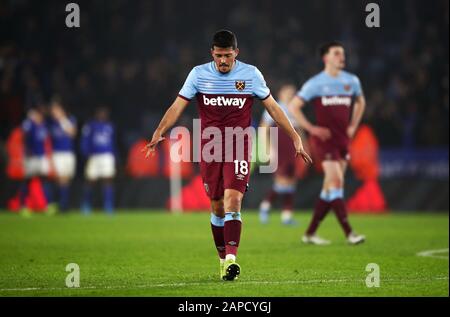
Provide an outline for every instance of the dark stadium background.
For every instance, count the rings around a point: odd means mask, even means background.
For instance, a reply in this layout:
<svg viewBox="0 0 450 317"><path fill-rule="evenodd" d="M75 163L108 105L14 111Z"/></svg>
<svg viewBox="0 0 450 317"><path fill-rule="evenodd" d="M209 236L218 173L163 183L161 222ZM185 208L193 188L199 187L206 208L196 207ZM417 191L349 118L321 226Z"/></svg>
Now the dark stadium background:
<svg viewBox="0 0 450 317"><path fill-rule="evenodd" d="M390 208L397 210L440 210L449 212L448 183L449 67L448 58L449 2L445 0L366 1L330 0L300 1L140 1L110 0L76 1L81 7L81 27L69 29L65 25L65 1L2 0L0 6L0 207L4 208L14 186L5 176L6 155L5 143L11 130L22 123L27 108L39 102L46 102L55 94L59 94L77 118L80 126L89 119L95 106L106 103L111 109L112 119L118 130L119 161L116 181L118 207L160 208L164 206L169 194L169 181L161 172L159 177L136 179L129 176L125 168L128 150L135 141L142 137L149 138L165 110L172 103L191 67L210 60L209 50L212 33L224 27L235 31L241 52L238 59L257 66L263 73L269 86L274 94L282 82L292 82L299 86L308 78L322 69L316 50L322 42L335 39L343 42L347 51L347 69L360 77L367 101L364 121L374 129L379 140L381 169L380 182ZM296 208L310 209L320 187L320 175L310 172L298 185ZM270 176L252 174L251 189L245 199L244 207L256 208L265 191L271 184ZM381 28L366 28L364 7L370 2L379 3L381 11ZM78 194L82 185L83 165L80 159L72 197L72 207L78 207ZM347 196L351 195L361 183L349 172ZM192 116L196 116L196 107L193 102L179 123L188 125ZM258 102L254 106L254 118L256 124L264 108Z"/></svg>

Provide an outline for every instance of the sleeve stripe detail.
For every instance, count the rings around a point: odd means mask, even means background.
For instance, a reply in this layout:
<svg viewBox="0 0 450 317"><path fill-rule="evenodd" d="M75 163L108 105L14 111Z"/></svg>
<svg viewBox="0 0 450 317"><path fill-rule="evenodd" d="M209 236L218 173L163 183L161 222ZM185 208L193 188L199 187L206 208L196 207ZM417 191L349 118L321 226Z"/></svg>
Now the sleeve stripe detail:
<svg viewBox="0 0 450 317"><path fill-rule="evenodd" d="M308 103L309 101L310 100L305 100L305 98L297 94L294 96L298 98L301 100L305 103Z"/></svg>
<svg viewBox="0 0 450 317"><path fill-rule="evenodd" d="M271 96L271 95L270 91L269 94L264 98L259 99L262 101L265 100L270 96Z"/></svg>
<svg viewBox="0 0 450 317"><path fill-rule="evenodd" d="M187 101L191 101L192 100L180 94L178 94L178 98L179 97Z"/></svg>

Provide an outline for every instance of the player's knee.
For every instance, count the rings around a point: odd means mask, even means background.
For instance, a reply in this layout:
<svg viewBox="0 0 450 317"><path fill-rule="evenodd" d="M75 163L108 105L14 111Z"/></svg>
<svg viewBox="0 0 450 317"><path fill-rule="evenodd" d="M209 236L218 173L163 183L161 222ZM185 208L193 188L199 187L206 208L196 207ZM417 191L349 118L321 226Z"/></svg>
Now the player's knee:
<svg viewBox="0 0 450 317"><path fill-rule="evenodd" d="M324 189L339 188L343 188L344 184L344 180L342 178L338 177L330 177L325 180L323 187Z"/></svg>
<svg viewBox="0 0 450 317"><path fill-rule="evenodd" d="M230 194L226 199L226 203L225 203L227 210L238 211L239 211L241 206L242 200L242 196L237 194Z"/></svg>
<svg viewBox="0 0 450 317"><path fill-rule="evenodd" d="M328 187L333 188L342 188L344 184L343 179L338 177L339 178L336 178L330 181L330 186Z"/></svg>
<svg viewBox="0 0 450 317"><path fill-rule="evenodd" d="M223 200L213 200L212 202L211 200L211 205L213 213L218 217L223 218L225 215Z"/></svg>

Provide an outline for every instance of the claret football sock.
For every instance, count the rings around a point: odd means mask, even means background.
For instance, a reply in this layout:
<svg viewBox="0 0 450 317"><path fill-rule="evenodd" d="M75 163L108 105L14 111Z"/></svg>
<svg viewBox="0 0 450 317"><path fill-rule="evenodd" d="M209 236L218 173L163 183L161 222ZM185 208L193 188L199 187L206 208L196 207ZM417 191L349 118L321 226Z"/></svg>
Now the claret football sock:
<svg viewBox="0 0 450 317"><path fill-rule="evenodd" d="M281 216L282 218L282 222L287 224L291 223L293 207L294 195L295 189L295 185L293 184L276 184L275 183L274 188L280 195L282 199L282 209L283 211Z"/></svg>
<svg viewBox="0 0 450 317"><path fill-rule="evenodd" d="M283 204L282 206L283 210L293 210L294 193L293 192L290 192L283 194Z"/></svg>
<svg viewBox="0 0 450 317"><path fill-rule="evenodd" d="M276 199L278 194L276 190L272 189L271 189L267 195L266 194L265 201L269 202L269 204L272 204L275 199Z"/></svg>
<svg viewBox="0 0 450 317"><path fill-rule="evenodd" d="M225 250L227 255L230 254L236 256L238 247L239 245L242 225L241 220L241 216L240 212L226 212L224 222L224 228Z"/></svg>
<svg viewBox="0 0 450 317"><path fill-rule="evenodd" d="M344 231L346 238L352 231L352 229L348 221L346 206L344 201L344 197L343 188L333 188L335 189L330 189L330 204L334 211L342 228Z"/></svg>
<svg viewBox="0 0 450 317"><path fill-rule="evenodd" d="M324 200L323 198L319 198L316 203L314 211L313 217L309 226L306 233L309 236L314 235L316 231L321 222L325 217L331 207L329 202Z"/></svg>
<svg viewBox="0 0 450 317"><path fill-rule="evenodd" d="M217 216L213 213L211 213L211 227L214 240L216 248L218 252L219 258L224 261L226 255L225 250L224 229L224 218L219 217Z"/></svg>
<svg viewBox="0 0 450 317"><path fill-rule="evenodd" d="M348 221L346 206L344 200L341 198L334 200L330 203L336 215L341 226L344 231L346 238L352 231L352 229Z"/></svg>

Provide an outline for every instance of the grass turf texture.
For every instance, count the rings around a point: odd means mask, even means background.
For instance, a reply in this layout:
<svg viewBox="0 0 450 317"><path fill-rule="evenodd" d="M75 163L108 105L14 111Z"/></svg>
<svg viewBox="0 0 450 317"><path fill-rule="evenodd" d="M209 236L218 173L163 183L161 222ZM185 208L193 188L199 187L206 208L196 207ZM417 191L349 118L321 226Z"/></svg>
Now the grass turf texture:
<svg viewBox="0 0 450 317"><path fill-rule="evenodd" d="M378 296L449 296L448 252L439 254L440 258L416 256L419 251L448 248L448 214L393 213L386 215L351 215L350 219L356 231L367 235L366 243L356 246L348 246L333 214L329 214L318 233L334 242L329 246L314 246L300 244L300 237L310 219L310 212L297 213L296 218L301 224L297 227L285 227L280 224L278 212L272 212L269 225L261 225L255 212L243 212L243 231L238 256L242 271L239 280L231 282L219 281L219 264L212 238L208 213L173 215L162 212L119 212L110 217L99 212L87 217L77 213L56 216L34 215L29 220L14 214L0 213L0 296ZM80 288L70 289L65 286L66 273L65 268L68 263L77 263L80 268ZM365 284L367 273L365 269L368 263L377 263L380 268L380 288L368 288Z"/></svg>

